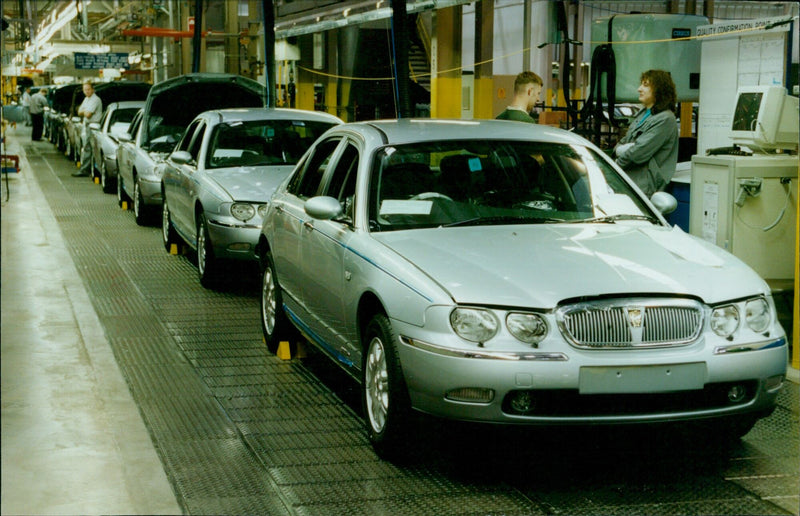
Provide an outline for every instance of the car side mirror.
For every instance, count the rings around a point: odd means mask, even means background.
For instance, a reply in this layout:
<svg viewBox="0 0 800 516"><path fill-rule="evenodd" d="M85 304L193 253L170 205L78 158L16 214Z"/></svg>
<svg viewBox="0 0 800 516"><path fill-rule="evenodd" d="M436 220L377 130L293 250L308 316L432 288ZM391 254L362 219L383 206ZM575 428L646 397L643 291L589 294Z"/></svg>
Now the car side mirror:
<svg viewBox="0 0 800 516"><path fill-rule="evenodd" d="M122 132L117 135L117 136L120 141L125 142L131 142L133 139L130 133L126 132Z"/></svg>
<svg viewBox="0 0 800 516"><path fill-rule="evenodd" d="M182 165L186 164L192 161L192 157L189 152L180 150L181 151L176 151L171 154L170 158L173 162L177 164Z"/></svg>
<svg viewBox="0 0 800 516"><path fill-rule="evenodd" d="M89 124L90 129L96 130L100 130L100 124L97 122L93 122Z"/></svg>
<svg viewBox="0 0 800 516"><path fill-rule="evenodd" d="M332 197L326 196L318 196L311 198L305 202L304 209L307 214L316 219L325 220L333 219L339 217L342 213L342 207L338 200Z"/></svg>
<svg viewBox="0 0 800 516"><path fill-rule="evenodd" d="M664 215L668 215L677 209L678 202L674 196L666 192L655 192L650 199L654 206Z"/></svg>

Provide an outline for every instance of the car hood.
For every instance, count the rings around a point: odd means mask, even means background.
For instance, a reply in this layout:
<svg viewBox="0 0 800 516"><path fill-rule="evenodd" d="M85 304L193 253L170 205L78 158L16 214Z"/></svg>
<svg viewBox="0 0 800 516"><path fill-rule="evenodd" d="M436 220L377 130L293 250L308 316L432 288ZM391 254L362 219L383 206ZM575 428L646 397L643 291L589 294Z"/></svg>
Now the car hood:
<svg viewBox="0 0 800 516"><path fill-rule="evenodd" d="M280 166L251 166L226 168L207 170L206 175L233 200L261 202L268 201L277 187L288 175L294 169L294 165Z"/></svg>
<svg viewBox="0 0 800 516"><path fill-rule="evenodd" d="M770 291L765 282L750 268L732 255L679 229L637 224L588 224L444 228L378 233L373 236L438 282L457 303L545 308L554 307L561 301L585 296L638 294L694 296L709 304Z"/></svg>

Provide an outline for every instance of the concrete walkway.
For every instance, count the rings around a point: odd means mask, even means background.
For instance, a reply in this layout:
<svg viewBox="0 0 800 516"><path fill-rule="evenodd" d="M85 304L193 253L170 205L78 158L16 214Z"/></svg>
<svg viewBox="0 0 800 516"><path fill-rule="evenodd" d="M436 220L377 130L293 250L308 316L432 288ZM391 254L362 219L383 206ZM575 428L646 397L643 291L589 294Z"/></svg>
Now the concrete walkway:
<svg viewBox="0 0 800 516"><path fill-rule="evenodd" d="M29 145L30 127L9 128L3 153L21 155L21 173L9 177L10 199L6 201L6 183L3 179L1 222L2 239L1 360L2 483L0 511L4 514L182 514L142 419L116 363L94 309L65 245L52 213L28 167L22 144ZM52 144L44 141L31 143L52 151Z"/></svg>

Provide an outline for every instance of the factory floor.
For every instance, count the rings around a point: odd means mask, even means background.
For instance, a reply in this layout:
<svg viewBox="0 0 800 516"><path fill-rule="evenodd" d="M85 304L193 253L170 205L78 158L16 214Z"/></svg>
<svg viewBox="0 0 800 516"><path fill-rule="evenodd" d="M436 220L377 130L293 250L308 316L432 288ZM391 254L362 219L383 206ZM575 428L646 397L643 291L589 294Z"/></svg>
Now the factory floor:
<svg viewBox="0 0 800 516"><path fill-rule="evenodd" d="M356 388L334 368L314 357L284 361L268 353L260 339L257 283L239 279L217 292L201 288L191 256L166 254L161 244L159 226L139 227L111 196L87 179L70 176L76 169L49 141L30 142L30 127L8 128L3 153L21 156L21 172L2 178L1 336L2 352L2 514L559 514L798 514L800 510L800 457L798 373L791 368L776 411L730 449L708 450L660 433L655 436L617 430L506 432L494 428L444 425L419 438L420 457L408 464L389 464L376 458L363 433Z"/></svg>

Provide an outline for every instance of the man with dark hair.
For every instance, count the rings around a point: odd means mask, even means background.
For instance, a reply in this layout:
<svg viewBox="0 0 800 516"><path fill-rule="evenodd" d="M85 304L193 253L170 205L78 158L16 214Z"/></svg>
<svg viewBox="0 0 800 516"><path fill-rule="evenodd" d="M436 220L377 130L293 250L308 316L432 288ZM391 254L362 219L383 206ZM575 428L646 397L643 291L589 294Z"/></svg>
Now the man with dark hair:
<svg viewBox="0 0 800 516"><path fill-rule="evenodd" d="M535 119L530 116L530 112L539 98L543 85L542 79L536 74L530 71L525 71L516 76L514 84L514 96L510 105L501 113L495 118L506 120L512 120L531 123L536 123Z"/></svg>
<svg viewBox="0 0 800 516"><path fill-rule="evenodd" d="M44 110L49 104L46 97L47 91L44 87L38 91L38 92L31 96L29 109L32 127L31 141L39 141L42 137L44 118Z"/></svg>
<svg viewBox="0 0 800 516"><path fill-rule="evenodd" d="M679 145L677 121L675 116L676 104L676 87L669 73L662 70L649 70L641 74L639 90L639 100L643 107L630 124L627 134L620 140L614 149L616 161L642 190L648 196L666 187L675 173Z"/></svg>

